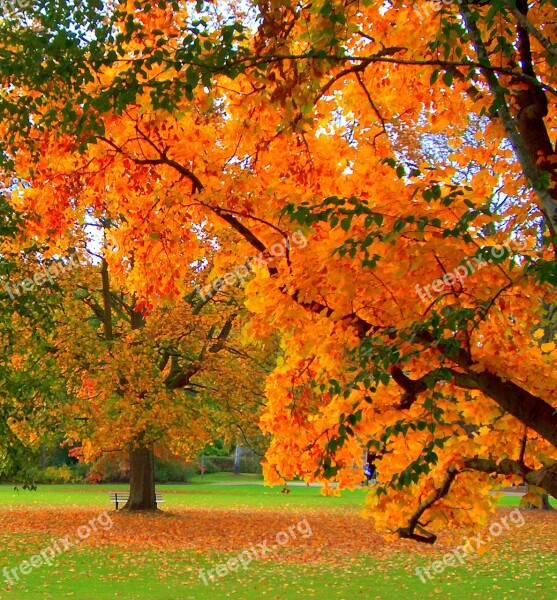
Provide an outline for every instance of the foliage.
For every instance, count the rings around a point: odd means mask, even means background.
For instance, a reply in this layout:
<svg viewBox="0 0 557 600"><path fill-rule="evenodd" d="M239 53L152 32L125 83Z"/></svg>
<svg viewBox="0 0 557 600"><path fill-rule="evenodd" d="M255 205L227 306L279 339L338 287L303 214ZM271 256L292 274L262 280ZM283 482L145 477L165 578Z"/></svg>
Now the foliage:
<svg viewBox="0 0 557 600"><path fill-rule="evenodd" d="M117 3L104 20L79 11L75 27L68 10L47 1L24 21L2 21L2 96L4 167L13 184L9 201L25 215L25 234L62 253L78 244L90 251L87 227L109 230L101 258L119 296L114 339L98 331L99 320L84 326L84 312L72 307L58 346L78 399L83 429L69 435L90 440L86 453L108 441L165 440L193 453L210 439L207 405L176 401L177 394L154 361L159 349L186 341L198 352L238 309L244 339L264 341L263 356L273 355L271 340L280 339L280 357L267 382L262 428L271 439L264 471L269 483L296 476L352 487L360 481L363 449L375 452L383 484L369 494L368 508L378 528L394 536L434 542L433 526L480 525L493 503L486 492L500 481L525 481L557 494L557 431L554 327L547 321L556 300L557 164L553 75L556 53L553 3L445 3L428 19L409 2L270 2L244 3ZM199 315L192 312L192 286L218 282ZM213 383L224 367L220 348L197 373ZM80 284L98 316L100 283L86 274ZM254 254L259 258L245 277L228 276ZM187 348L179 347L181 376L193 366ZM137 313L150 313L144 328L131 325ZM195 430L189 439L175 422ZM76 376L87 375L80 396ZM242 378L227 364L231 382Z"/></svg>
<svg viewBox="0 0 557 600"><path fill-rule="evenodd" d="M261 462L258 457L255 456L243 457L240 460L240 473L247 473L262 474L262 467Z"/></svg>
<svg viewBox="0 0 557 600"><path fill-rule="evenodd" d="M66 276L62 274L43 288L40 297L30 293L22 286L22 282L31 281L37 273L45 279L46 270L54 271L60 264L59 257L49 256L44 247L31 240L26 240L22 234L22 216L8 204L4 193L0 198L0 336L2 350L0 357L0 478L20 481L25 486L33 486L30 465L39 463L39 441L52 442L56 437L55 427L56 421L50 409L53 404L63 401L66 395L57 378L57 369L44 334L54 328L53 309L60 301L60 283Z"/></svg>
<svg viewBox="0 0 557 600"><path fill-rule="evenodd" d="M226 448L224 442L221 440L213 440L210 444L206 445L200 453L205 456L228 456L229 452L228 448Z"/></svg>
<svg viewBox="0 0 557 600"><path fill-rule="evenodd" d="M198 472L201 472L201 468L203 467L203 474L211 474L224 471L232 472L232 463L230 458L224 457L215 457L211 458L203 457L203 463L199 462L198 465Z"/></svg>
<svg viewBox="0 0 557 600"><path fill-rule="evenodd" d="M157 461L155 469L156 473L156 481L160 483L183 482L181 483L189 482L194 476L198 474L198 470L194 463L162 462Z"/></svg>
<svg viewBox="0 0 557 600"><path fill-rule="evenodd" d="M76 470L68 465L62 465L60 466L49 466L44 469L36 468L32 469L30 474L35 484L53 484L76 483L84 481L84 477L77 473Z"/></svg>

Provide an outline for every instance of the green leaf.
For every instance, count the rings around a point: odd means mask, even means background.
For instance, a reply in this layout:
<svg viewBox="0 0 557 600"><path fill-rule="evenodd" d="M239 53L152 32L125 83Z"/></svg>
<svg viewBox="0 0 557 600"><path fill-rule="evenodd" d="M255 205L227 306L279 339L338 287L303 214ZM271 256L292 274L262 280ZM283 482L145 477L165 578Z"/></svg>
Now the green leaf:
<svg viewBox="0 0 557 600"><path fill-rule="evenodd" d="M453 75L449 72L445 72L443 75L442 79L443 81L447 86L447 87L451 87L453 83Z"/></svg>
<svg viewBox="0 0 557 600"><path fill-rule="evenodd" d="M340 224L343 231L348 232L350 228L353 216L354 215L349 215L343 219L342 220Z"/></svg>

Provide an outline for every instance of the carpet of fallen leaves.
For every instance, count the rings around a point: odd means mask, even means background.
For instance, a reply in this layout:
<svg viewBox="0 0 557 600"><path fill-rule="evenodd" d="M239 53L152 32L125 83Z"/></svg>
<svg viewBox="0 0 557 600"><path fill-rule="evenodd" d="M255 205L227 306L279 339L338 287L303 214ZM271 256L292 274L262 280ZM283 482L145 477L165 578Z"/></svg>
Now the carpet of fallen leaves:
<svg viewBox="0 0 557 600"><path fill-rule="evenodd" d="M438 542L433 546L418 545L408 541L386 542L383 537L372 530L370 522L361 518L357 513L347 514L308 510L291 512L267 510L250 511L245 509L194 509L152 514L138 514L108 511L113 524L112 528L104 530L100 527L86 539L78 539L78 528L96 518L103 511L95 508L26 508L4 508L0 513L0 543L13 545L24 538L26 547L33 544L44 545L46 539L55 539L66 536L81 546L112 547L116 550L192 550L200 553L223 552L238 552L267 540L269 547L276 547L278 551L269 554L262 559L291 563L332 563L346 558L367 555L377 559L419 552L421 558L434 560L462 543L463 539L473 535L464 531L440 532ZM525 522L520 528L510 523L510 528L482 547L482 553L515 555L526 549L557 553L557 513L544 513L524 510ZM287 532L291 526L297 538L290 534L290 540L279 550L275 542L278 532ZM295 525L305 519L311 528L311 535L304 538ZM490 522L498 521L512 509L499 508ZM488 523L482 534L482 539L488 539ZM302 534L309 530L302 525Z"/></svg>

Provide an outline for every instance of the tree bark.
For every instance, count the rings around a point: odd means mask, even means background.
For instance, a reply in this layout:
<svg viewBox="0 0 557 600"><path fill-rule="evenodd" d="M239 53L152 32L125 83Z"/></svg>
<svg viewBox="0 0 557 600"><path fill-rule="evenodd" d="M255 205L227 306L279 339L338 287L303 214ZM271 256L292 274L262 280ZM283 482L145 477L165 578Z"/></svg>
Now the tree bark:
<svg viewBox="0 0 557 600"><path fill-rule="evenodd" d="M240 464L241 450L241 446L238 442L236 445L235 457L233 467L233 474L235 475L239 475L240 473Z"/></svg>
<svg viewBox="0 0 557 600"><path fill-rule="evenodd" d="M157 510L155 491L155 470L154 451L152 446L150 447L141 446L130 448L130 493L129 498L122 510L141 511Z"/></svg>
<svg viewBox="0 0 557 600"><path fill-rule="evenodd" d="M535 504L529 503L522 508L529 509L540 509L546 511L551 511L555 509L550 505L549 500L549 495L546 491L541 497L542 503L541 507L537 507ZM530 492L530 485L527 484L527 492Z"/></svg>
<svg viewBox="0 0 557 600"><path fill-rule="evenodd" d="M46 452L46 445L42 442L40 446L41 451L41 455L40 464L42 471L46 468L47 457Z"/></svg>
<svg viewBox="0 0 557 600"><path fill-rule="evenodd" d="M552 506L550 505L549 500L549 493L548 495L547 493L542 496L542 510L554 510Z"/></svg>
<svg viewBox="0 0 557 600"><path fill-rule="evenodd" d="M465 25L480 62L485 66L482 70L494 100L499 104L497 111L509 140L526 178L536 193L541 207L547 218L547 224L554 239L556 235L557 223L557 192L552 185L548 191L544 186L541 175L545 171L552 182L556 182L557 172L553 158L554 153L544 120L548 113L548 101L544 91L540 87L531 83L515 95L515 119L513 117L504 92L495 73L489 69L491 65L488 52L467 0L460 0L460 11ZM536 75L534 70L528 32L519 22L518 27L518 47L523 74L535 79ZM516 7L526 19L528 4L526 0L517 0Z"/></svg>

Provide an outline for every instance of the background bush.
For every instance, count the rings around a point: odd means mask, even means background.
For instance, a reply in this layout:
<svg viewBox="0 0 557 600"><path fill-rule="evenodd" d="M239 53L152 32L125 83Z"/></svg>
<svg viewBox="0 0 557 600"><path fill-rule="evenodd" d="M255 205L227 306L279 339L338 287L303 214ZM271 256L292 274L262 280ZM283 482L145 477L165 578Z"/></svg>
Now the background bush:
<svg viewBox="0 0 557 600"><path fill-rule="evenodd" d="M157 458L155 462L155 481L158 483L184 483L192 479L192 477L199 473L199 469L197 465L193 463L187 463L167 462Z"/></svg>
<svg viewBox="0 0 557 600"><path fill-rule="evenodd" d="M214 457L209 458L204 455L203 460L204 473L209 474L216 473L222 471L219 465L216 461L220 461L220 457ZM197 472L200 473L201 471L201 460L198 464Z"/></svg>
<svg viewBox="0 0 557 600"><path fill-rule="evenodd" d="M44 469L38 468L32 469L32 476L36 483L43 484L53 484L76 483L83 481L83 477L78 474L68 465L64 465L60 466L49 466Z"/></svg>

